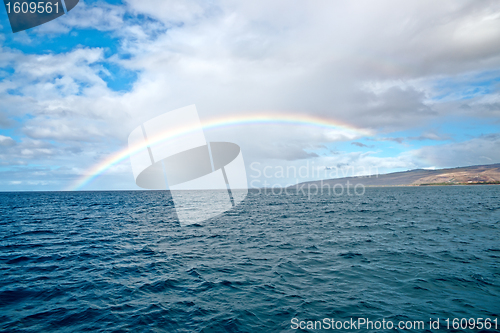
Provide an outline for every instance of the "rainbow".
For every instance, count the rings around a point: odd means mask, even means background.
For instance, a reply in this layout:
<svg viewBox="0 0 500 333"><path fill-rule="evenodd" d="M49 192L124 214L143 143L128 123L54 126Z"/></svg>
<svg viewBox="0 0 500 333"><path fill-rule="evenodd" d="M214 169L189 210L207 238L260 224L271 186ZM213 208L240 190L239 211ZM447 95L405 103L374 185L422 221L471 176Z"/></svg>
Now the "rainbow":
<svg viewBox="0 0 500 333"><path fill-rule="evenodd" d="M370 136L373 134L368 130L357 128L342 122L310 115L300 114L292 114L266 113L264 114L242 114L209 119L201 122L204 130L233 126L252 125L281 125L310 126L323 129L334 130L340 129L357 135ZM184 135L188 134L196 130L196 128L181 127L173 131L166 132L156 137L149 138L147 143L125 148L117 152L85 171L83 176L78 179L64 190L69 191L79 191L111 167L118 164L131 156L144 149L149 145L152 145Z"/></svg>

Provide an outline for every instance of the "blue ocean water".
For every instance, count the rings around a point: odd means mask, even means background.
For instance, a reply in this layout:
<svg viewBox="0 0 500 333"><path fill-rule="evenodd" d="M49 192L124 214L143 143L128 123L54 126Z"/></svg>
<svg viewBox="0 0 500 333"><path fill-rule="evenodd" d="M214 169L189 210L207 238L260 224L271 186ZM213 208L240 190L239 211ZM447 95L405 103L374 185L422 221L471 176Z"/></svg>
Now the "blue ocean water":
<svg viewBox="0 0 500 333"><path fill-rule="evenodd" d="M292 318L302 322L335 319L367 318L371 320L410 321L453 318L483 318L498 319L500 312L500 186L456 186L448 187L368 188L365 195L305 195L299 191L286 195L252 191L241 205L226 213L201 224L181 227L178 223L169 191L0 193L0 331L9 332L319 332L313 329L294 329ZM351 332L431 332L428 326L424 329L352 329Z"/></svg>

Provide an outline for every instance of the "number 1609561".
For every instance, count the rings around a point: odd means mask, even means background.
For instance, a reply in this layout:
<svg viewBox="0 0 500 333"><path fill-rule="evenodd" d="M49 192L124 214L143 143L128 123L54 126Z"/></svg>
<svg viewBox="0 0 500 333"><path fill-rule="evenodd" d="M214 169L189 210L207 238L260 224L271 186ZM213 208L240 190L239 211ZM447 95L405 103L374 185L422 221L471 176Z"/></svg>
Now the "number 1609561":
<svg viewBox="0 0 500 333"><path fill-rule="evenodd" d="M22 13L26 14L29 13L38 13L40 14L47 13L49 14L53 12L58 13L59 11L59 3L57 2L54 3L50 2L7 2L6 7L8 14L13 13L17 14Z"/></svg>

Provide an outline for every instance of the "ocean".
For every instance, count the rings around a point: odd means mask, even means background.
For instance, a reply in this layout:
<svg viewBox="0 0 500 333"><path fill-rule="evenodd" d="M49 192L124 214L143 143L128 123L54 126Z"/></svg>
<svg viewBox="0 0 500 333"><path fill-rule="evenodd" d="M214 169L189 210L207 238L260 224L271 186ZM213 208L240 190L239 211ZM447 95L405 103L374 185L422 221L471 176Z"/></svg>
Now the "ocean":
<svg viewBox="0 0 500 333"><path fill-rule="evenodd" d="M310 332L337 331L339 322L344 332L435 332L437 319L440 331L467 332L500 332L500 186L431 186L424 187L366 188L364 195L308 195L300 192L276 193L252 190L242 204L220 216L195 225L180 226L169 191L152 191L0 193L0 332ZM425 327L415 327L422 321Z"/></svg>

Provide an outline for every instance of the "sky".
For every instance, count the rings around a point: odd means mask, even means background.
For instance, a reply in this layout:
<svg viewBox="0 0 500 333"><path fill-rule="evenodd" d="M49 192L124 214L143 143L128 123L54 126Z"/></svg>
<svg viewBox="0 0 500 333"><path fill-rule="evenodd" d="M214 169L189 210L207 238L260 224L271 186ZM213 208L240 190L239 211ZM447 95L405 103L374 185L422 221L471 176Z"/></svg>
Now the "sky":
<svg viewBox="0 0 500 333"><path fill-rule="evenodd" d="M95 173L96 167L127 149L128 136L135 127L160 114L192 104L196 105L202 123L234 116L243 122L205 128L205 136L210 141L236 142L241 148L250 185L254 187L292 184L301 181L423 168L441 168L500 163L500 1L325 1L234 1L144 0L100 1L80 0L79 4L66 15L38 27L12 34L5 8L0 8L0 191L119 190L137 190L129 160L125 158ZM243 121L264 114L276 121L260 122ZM291 119L317 119L313 121L288 121Z"/></svg>

